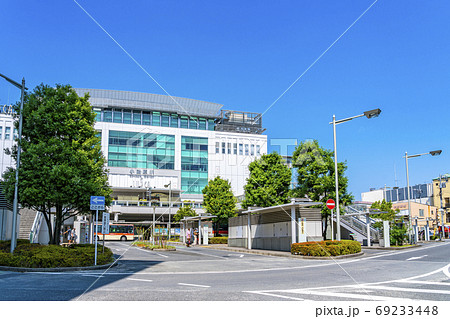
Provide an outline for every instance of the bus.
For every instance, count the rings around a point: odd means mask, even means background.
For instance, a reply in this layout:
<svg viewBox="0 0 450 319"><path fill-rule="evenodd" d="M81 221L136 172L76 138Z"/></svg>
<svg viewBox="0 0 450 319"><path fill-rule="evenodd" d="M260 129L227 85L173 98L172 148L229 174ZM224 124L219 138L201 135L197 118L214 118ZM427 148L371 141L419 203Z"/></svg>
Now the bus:
<svg viewBox="0 0 450 319"><path fill-rule="evenodd" d="M134 225L132 224L114 224L114 223L109 225L110 227L110 232L109 234L105 234L105 240L122 240L120 241L134 240ZM103 240L102 225L98 224L96 228L97 228L97 240Z"/></svg>

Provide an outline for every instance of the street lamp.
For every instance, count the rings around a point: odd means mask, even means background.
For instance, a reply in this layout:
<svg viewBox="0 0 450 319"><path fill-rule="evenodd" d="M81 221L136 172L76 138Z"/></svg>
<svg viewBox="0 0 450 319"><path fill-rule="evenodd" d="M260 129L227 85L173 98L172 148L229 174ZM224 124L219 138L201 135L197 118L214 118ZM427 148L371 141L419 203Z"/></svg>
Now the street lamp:
<svg viewBox="0 0 450 319"><path fill-rule="evenodd" d="M169 187L169 216L168 233L168 237L170 241L171 236L170 232L171 228L171 182L169 182L169 184L164 185L165 188Z"/></svg>
<svg viewBox="0 0 450 319"><path fill-rule="evenodd" d="M334 114L333 117L333 121L328 124L333 124L334 148L335 175L335 181L336 203L336 240L341 240L340 221L339 195L338 190L338 179L337 158L336 135L336 125L342 123L361 117L365 116L369 119L373 118L378 117L381 112L381 109L375 109L368 111L366 111L362 114L355 116L336 121Z"/></svg>
<svg viewBox="0 0 450 319"><path fill-rule="evenodd" d="M26 79L22 78L22 84L20 84L0 73L1 77L21 90L21 100L19 116L19 127L18 136L17 151L17 155L15 181L15 185L13 207L13 216L11 244L11 248L10 252L13 253L17 243L16 234L16 228L18 208L18 189L19 173L20 161L21 147L22 129L23 115L24 91L28 89L25 86L25 80Z"/></svg>
<svg viewBox="0 0 450 319"><path fill-rule="evenodd" d="M425 155L427 155L436 156L441 154L442 150L434 150L436 151L432 151L424 153L412 155L408 155L406 151L404 156L406 164L407 185L408 205L409 235L409 240L411 244L412 242L412 233L411 235L412 225L411 209L410 200L410 191L409 178L408 159L411 158L419 157Z"/></svg>

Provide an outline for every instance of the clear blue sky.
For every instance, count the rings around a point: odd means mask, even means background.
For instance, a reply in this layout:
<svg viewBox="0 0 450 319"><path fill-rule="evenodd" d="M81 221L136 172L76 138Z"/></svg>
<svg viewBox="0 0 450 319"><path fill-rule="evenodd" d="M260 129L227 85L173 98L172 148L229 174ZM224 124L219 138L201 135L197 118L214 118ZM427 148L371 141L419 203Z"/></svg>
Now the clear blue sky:
<svg viewBox="0 0 450 319"><path fill-rule="evenodd" d="M409 160L411 184L427 182L441 173L449 173L450 63L449 19L450 1L379 0L286 94L264 114L263 123L269 138L317 139L324 148L333 149L332 127L328 124L335 113L338 120L378 107L382 109L381 117L370 120L362 118L337 126L338 160L348 163L349 191L359 200L360 194L372 187L395 186L395 171L399 187L406 184L404 153L414 154L442 148L443 154L437 157L425 156ZM97 1L77 0L161 85L171 95L221 103L227 109L264 112L375 0L220 1ZM41 83L52 85L56 83L69 84L75 87L125 90L164 94L163 90L108 37L74 1L15 1L2 1L0 13L0 72L18 81L24 76L30 89ZM0 84L0 104L12 103L19 98L19 91L2 80Z"/></svg>

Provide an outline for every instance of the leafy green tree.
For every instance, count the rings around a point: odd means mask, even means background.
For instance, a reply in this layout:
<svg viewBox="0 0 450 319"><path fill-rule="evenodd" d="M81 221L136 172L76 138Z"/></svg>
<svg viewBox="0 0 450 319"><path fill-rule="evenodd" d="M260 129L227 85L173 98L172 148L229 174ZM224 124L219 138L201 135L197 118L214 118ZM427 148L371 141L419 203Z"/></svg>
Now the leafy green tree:
<svg viewBox="0 0 450 319"><path fill-rule="evenodd" d="M176 214L174 215L173 220L176 222L180 222L183 218L197 216L197 215L194 209L189 205L185 205L185 206L179 208Z"/></svg>
<svg viewBox="0 0 450 319"><path fill-rule="evenodd" d="M108 184L104 158L101 151L100 139L94 127L95 115L88 101L89 96L79 97L69 85L57 85L53 88L42 84L35 88L33 92L25 95L23 111L23 122L19 176L19 186L18 201L22 206L42 212L49 230L50 244L59 244L61 227L65 220L78 214L90 213L90 195L105 196L107 206L111 201L111 190ZM3 175L3 181L6 197L12 201L14 196L15 168L9 168ZM17 146L13 146L9 153L17 161ZM14 126L18 128L18 114L16 114ZM19 113L19 105L15 104L15 111Z"/></svg>
<svg viewBox="0 0 450 319"><path fill-rule="evenodd" d="M244 187L245 194L245 198L241 205L245 209L250 206L267 207L288 203L289 201L289 189L291 181L291 172L280 155L275 152L263 155L249 164L249 176L247 179L247 183Z"/></svg>
<svg viewBox="0 0 450 319"><path fill-rule="evenodd" d="M378 210L385 213L373 214L372 217L379 219L383 221L389 221L390 231L390 241L391 245L402 245L407 239L407 227L399 220L397 215L400 211L399 209L393 210L391 201L387 202L383 199L382 201L377 201L372 204L370 208ZM380 221L373 224L374 228L382 229L384 224Z"/></svg>
<svg viewBox="0 0 450 319"><path fill-rule="evenodd" d="M324 221L323 235L325 239L328 223L328 217L332 213L326 206L326 201L331 198L332 199L336 198L335 185L335 174L334 155L333 151L321 148L317 140L307 140L300 143L295 150L293 154L293 158L292 162L297 174L297 185L293 191L293 194L298 197L307 197L314 201L324 203L321 206L322 217ZM339 204L343 206L350 204L353 199L352 195L347 193L348 180L344 173L347 168L346 164L342 162L338 162L338 175L339 197Z"/></svg>
<svg viewBox="0 0 450 319"><path fill-rule="evenodd" d="M228 218L236 216L236 199L233 194L229 181L223 179L218 176L213 179L208 182L208 183L202 191L203 195L203 205L207 213L218 217L213 218L213 229L216 236L218 235L219 225L223 224L228 222Z"/></svg>

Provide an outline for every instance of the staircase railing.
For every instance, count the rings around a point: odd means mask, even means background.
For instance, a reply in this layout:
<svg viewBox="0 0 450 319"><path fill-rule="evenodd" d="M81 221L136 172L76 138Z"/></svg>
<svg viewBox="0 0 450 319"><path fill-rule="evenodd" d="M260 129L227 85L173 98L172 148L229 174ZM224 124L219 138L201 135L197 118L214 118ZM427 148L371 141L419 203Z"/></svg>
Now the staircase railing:
<svg viewBox="0 0 450 319"><path fill-rule="evenodd" d="M33 224L30 231L30 243L38 243L39 234L42 223L44 219L44 218L42 213L38 211L36 214Z"/></svg>

